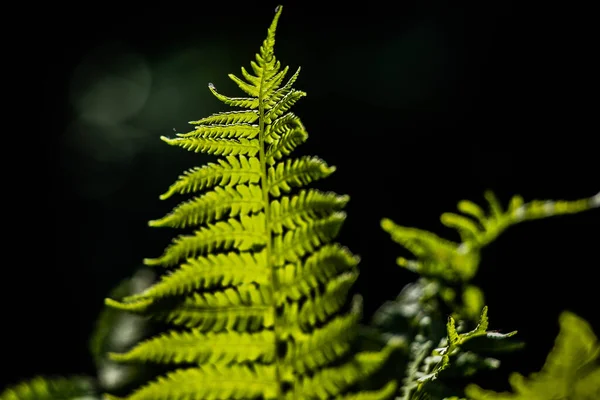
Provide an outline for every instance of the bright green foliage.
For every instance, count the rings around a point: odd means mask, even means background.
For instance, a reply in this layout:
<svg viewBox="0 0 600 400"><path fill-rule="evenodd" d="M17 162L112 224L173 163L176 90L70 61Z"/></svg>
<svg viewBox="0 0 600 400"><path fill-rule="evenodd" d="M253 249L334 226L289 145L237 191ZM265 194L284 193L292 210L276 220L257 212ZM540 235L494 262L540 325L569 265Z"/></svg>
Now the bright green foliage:
<svg viewBox="0 0 600 400"><path fill-rule="evenodd" d="M513 336L516 332L505 334L487 331L487 306L482 309L471 330L469 321L455 321L452 316L447 317L448 313L439 299L440 284L423 278L414 283L406 285L395 300L387 302L379 308L373 317L370 326L364 328L363 336L373 341L379 335L383 343L397 343L397 350L391 356L384 370L376 377L384 381L395 377L403 382L396 393L396 399L413 400L417 399L438 400L449 398L463 393L464 384L460 384L460 378L473 375L478 371L497 368L500 363L496 356L500 353L520 348L523 344L513 340Z"/></svg>
<svg viewBox="0 0 600 400"><path fill-rule="evenodd" d="M489 205L489 213L471 201L463 200L458 203L458 210L464 215L453 213L443 213L440 221L446 226L457 230L461 238L460 243L441 238L433 233L413 228L402 227L387 219L382 220L381 227L390 234L392 239L404 247L416 256L418 260L397 259L398 264L416 272L423 276L434 277L453 282L465 282L471 279L477 271L481 255L481 249L493 241L509 227L520 222L560 215L576 213L600 206L600 193L590 198L571 201L560 200L554 201L545 201L535 200L525 204L519 195L512 196L507 210L503 210L499 201L491 191L486 191L484 195Z"/></svg>
<svg viewBox="0 0 600 400"><path fill-rule="evenodd" d="M464 333L459 333L457 330L456 321L450 316L447 325L447 332L446 345L442 347L434 349L430 356L436 362L434 366L431 359L425 363L425 370L430 370L432 371L418 378L418 382L421 384L435 380L441 371L445 370L450 364L450 358L458 353L461 348L467 341L482 337L495 340L511 337L517 333L516 330L507 334L503 334L495 332L488 332L487 329L489 324L487 316L487 307L484 307L478 325L471 331Z"/></svg>
<svg viewBox="0 0 600 400"><path fill-rule="evenodd" d="M431 399L442 399L456 393L455 389L447 385L442 375L446 372L449 377L460 375L470 375L476 371L483 369L495 368L499 365L496 359L485 357L481 355L490 351L502 351L504 346L510 345L510 341L505 340L516 334L516 331L504 334L488 330L487 307L484 307L479 318L478 324L472 331L462 332L463 326L457 326L456 322L452 317L448 318L445 336L438 340L427 334L427 329L424 329L411 340L405 371L405 377L396 400Z"/></svg>
<svg viewBox="0 0 600 400"><path fill-rule="evenodd" d="M456 317L474 321L484 305L484 297L480 288L468 283L476 274L481 258L481 252L484 247L492 242L509 227L520 222L560 215L577 213L600 206L600 192L593 197L572 201L559 200L555 201L535 200L525 204L521 196L516 195L511 198L508 208L504 210L495 195L490 191L485 191L484 196L490 206L487 212L477 204L467 200L459 201L457 208L463 214L445 213L441 214L441 222L446 226L457 230L461 239L460 243L442 238L431 232L397 225L389 219L382 219L381 224L382 228L391 235L392 239L416 256L415 261L401 257L396 260L399 265L418 273L423 278L442 282L438 293L443 300L454 312ZM460 285L460 291L455 290Z"/></svg>
<svg viewBox="0 0 600 400"><path fill-rule="evenodd" d="M396 389L393 381L371 391L360 391L357 386L384 363L392 348L355 353L352 348L360 315L359 303L346 312L347 294L357 277L358 258L333 241L346 217L342 210L349 197L301 187L331 174L336 169L317 157L287 158L296 147L308 138L300 119L288 110L306 93L293 88L299 69L284 83L288 70L274 56L275 31L281 12L280 6L249 72L242 67L242 77L229 76L249 97L228 97L220 94L211 83L208 88L221 102L242 109L221 113L193 122L195 129L163 141L189 150L222 156L217 162L187 171L162 197L200 192L198 196L180 205L165 217L151 222L150 226L195 229L192 234L178 236L159 258L145 260L145 264L168 269L161 280L143 292L117 301L107 299L107 304L125 310L147 314L180 327L142 342L128 352L113 355L113 359L125 363L149 362L169 364L179 368L134 391L128 398L132 400L153 399L355 399L372 400L388 398Z"/></svg>
<svg viewBox="0 0 600 400"><path fill-rule="evenodd" d="M96 393L96 389L92 380L86 377L75 376L67 378L62 377L58 378L53 378L37 377L30 380L22 382L12 387L7 388L4 392L0 393L0 400L96 400L100 397Z"/></svg>
<svg viewBox="0 0 600 400"><path fill-rule="evenodd" d="M512 198L507 209L503 210L495 196L489 191L484 194L490 206L487 212L474 203L464 200L457 205L462 214L446 213L440 218L443 224L458 231L461 242L447 240L427 231L399 226L387 219L382 220L382 227L400 244L416 256L416 260L398 259L398 264L414 271L420 275L417 282L406 285L396 299L385 304L375 313L371 325L372 330L380 334L384 341L399 343L402 350L394 353L387 371L392 376L405 376L398 393L401 399L410 400L420 399L439 400L463 395L463 387L456 387L455 379L469 376L482 369L495 369L501 364L495 357L497 353L519 349L524 344L507 339L512 336L493 333L479 335L482 326L486 326L483 291L469 282L478 270L482 249L510 226L522 221L578 212L600 206L600 194L588 199L572 201L533 201L525 204L519 195ZM447 315L458 322L458 327L454 328L454 322L444 326ZM461 342L460 335L468 331L468 340Z"/></svg>
<svg viewBox="0 0 600 400"><path fill-rule="evenodd" d="M466 390L467 398L474 400L594 400L600 399L600 345L591 327L585 320L570 312L563 312L559 318L560 330L553 349L548 356L541 372L532 374L528 379L517 373L512 374L509 379L513 393L500 393L484 390L475 385L470 385Z"/></svg>

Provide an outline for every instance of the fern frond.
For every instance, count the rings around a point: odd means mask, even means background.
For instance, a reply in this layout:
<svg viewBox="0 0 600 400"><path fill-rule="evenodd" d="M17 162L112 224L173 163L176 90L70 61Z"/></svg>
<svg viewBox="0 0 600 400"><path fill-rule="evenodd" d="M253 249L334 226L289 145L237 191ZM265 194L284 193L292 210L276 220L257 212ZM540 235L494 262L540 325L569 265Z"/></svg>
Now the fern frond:
<svg viewBox="0 0 600 400"><path fill-rule="evenodd" d="M250 71L242 67L240 76L228 75L248 97L230 97L220 94L211 83L208 88L222 103L243 109L214 115L192 122L196 129L164 141L192 151L222 156L217 162L186 171L160 198L199 192L195 197L180 204L164 217L150 222L153 227L191 228L195 231L177 236L158 258L144 260L146 265L167 267L160 281L141 293L106 303L116 308L149 316L174 325L173 330L143 342L124 354L112 354L113 359L123 363L149 362L189 368L163 376L132 393L128 400L157 399L319 399L332 398L383 399L391 395L395 384L384 382L381 389L356 393L357 385L383 364L391 350L351 355L361 314L358 301L346 312L347 296L357 277L358 258L334 241L346 217L343 210L350 197L303 187L334 172L335 168L317 157L288 158L292 151L307 139L308 135L300 119L288 110L307 94L293 87L300 69L285 82L289 69L274 57L275 30L281 11L279 7Z"/></svg>
<svg viewBox="0 0 600 400"><path fill-rule="evenodd" d="M0 400L62 400L97 399L96 389L92 379L80 376L72 377L60 377L56 378L38 377L25 381L19 383L6 389L0 393Z"/></svg>
<svg viewBox="0 0 600 400"><path fill-rule="evenodd" d="M471 201L463 200L458 203L458 210L463 214L445 213L441 214L441 223L456 230L462 239L459 243L444 239L430 232L400 226L387 219L382 220L381 227L391 235L394 240L416 256L416 260L398 259L398 264L425 276L438 278L450 282L464 282L470 280L477 271L481 256L481 249L493 241L510 226L525 221L582 212L590 209L600 207L598 196L571 201L562 200L550 201L535 200L527 203L518 195L512 196L508 207L505 211L492 191L485 191L484 196L489 205L489 212Z"/></svg>
<svg viewBox="0 0 600 400"><path fill-rule="evenodd" d="M466 246L461 247L457 243L441 238L433 233L422 230L400 226L388 219L383 219L380 226L390 234L392 239L416 256L417 260L409 260L400 256L396 261L399 265L423 276L441 278L447 281L453 282L467 280L474 276L480 261L480 253L474 249L468 250Z"/></svg>
<svg viewBox="0 0 600 400"><path fill-rule="evenodd" d="M465 390L467 397L472 400L544 400L563 399L592 400L600 398L600 344L590 325L584 320L573 313L565 311L560 316L559 320L560 330L553 348L540 372L532 374L528 379L517 373L513 373L509 379L513 393L498 393L482 389L476 385L469 385Z"/></svg>
<svg viewBox="0 0 600 400"><path fill-rule="evenodd" d="M594 201L594 197L571 201L561 200L534 200L526 204L521 196L515 195L510 199L508 208L504 210L493 192L487 190L483 195L489 204L489 212L488 216L483 209L471 202L464 200L458 203L457 209L473 219L455 213L443 213L440 219L444 225L456 229L467 246L480 248L490 243L509 227L520 222L562 215L579 213L597 207Z"/></svg>

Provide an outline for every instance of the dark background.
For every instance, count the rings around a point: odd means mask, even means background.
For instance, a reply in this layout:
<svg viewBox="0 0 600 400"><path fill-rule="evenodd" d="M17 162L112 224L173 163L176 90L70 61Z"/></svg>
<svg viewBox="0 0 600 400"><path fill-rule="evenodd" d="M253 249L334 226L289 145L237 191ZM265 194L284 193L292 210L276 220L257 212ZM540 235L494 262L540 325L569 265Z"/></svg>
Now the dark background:
<svg viewBox="0 0 600 400"><path fill-rule="evenodd" d="M389 217L403 225L424 228L455 239L438 221L439 213L454 210L457 200L467 198L481 202L484 189L493 189L505 203L516 192L528 199L586 198L598 192L597 95L596 26L590 23L592 11L572 5L505 2L457 5L439 1L341 4L285 2L275 51L282 63L303 69L296 87L309 93L294 109L312 135L297 153L318 155L339 169L322 187L351 195L349 216L339 240L362 257L362 274L355 289L364 295L367 316L416 277L394 265L396 256L404 254L379 227L380 218ZM157 256L172 237L172 232L147 228L146 221L164 215L179 199L160 203L158 197L183 170L210 159L165 145L158 137L187 129L186 122L224 109L205 87L211 81L224 95L240 93L226 75L249 63L263 39L276 3L146 3L142 6L100 3L74 3L67 8L43 5L13 13L20 27L4 38L12 45L3 64L11 70L4 83L16 93L5 97L10 104L3 144L6 246L2 282L3 371L0 387L39 374L95 373L86 345L106 293L121 279L131 274L144 257ZM486 250L477 283L486 291L492 329L517 330L529 345L519 359L509 358L496 383L506 382L505 369L515 369L526 373L540 368L556 334L558 312L567 308L588 319L599 333L600 323L596 307L600 214L597 210L578 215L528 223L510 229Z"/></svg>

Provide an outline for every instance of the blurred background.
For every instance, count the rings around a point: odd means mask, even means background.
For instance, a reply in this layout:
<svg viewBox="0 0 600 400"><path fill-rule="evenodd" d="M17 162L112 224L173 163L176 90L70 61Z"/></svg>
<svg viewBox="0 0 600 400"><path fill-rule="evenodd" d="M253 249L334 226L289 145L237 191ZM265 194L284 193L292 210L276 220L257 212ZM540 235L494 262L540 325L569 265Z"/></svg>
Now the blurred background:
<svg viewBox="0 0 600 400"><path fill-rule="evenodd" d="M362 273L355 290L364 295L366 317L417 277L395 265L396 256L406 255L379 227L380 218L388 217L403 225L427 229L456 240L439 222L440 213L454 210L458 200L467 198L481 203L484 189L493 189L504 203L516 192L527 200L589 197L600 190L597 116L597 46L586 16L592 11L563 5L524 6L516 2L458 5L451 1L408 1L341 4L286 2L278 31L276 56L292 69L303 66L296 87L309 93L293 110L302 118L311 138L297 153L318 155L339 169L322 187L352 196L340 241L362 257ZM95 373L87 342L108 291L140 266L142 258L159 256L174 232L148 228L146 222L167 213L181 198L163 202L157 198L184 170L212 159L164 144L158 137L188 130L187 122L225 109L206 89L211 81L221 93L234 96L241 93L227 75L248 66L264 37L277 2L265 1L245 4L164 2L149 4L78 3L63 9L47 4L16 16L24 21L13 45L17 51L3 63L17 69L6 81L18 88L16 96L8 98L15 113L4 117L18 125L2 146L5 163L5 199L16 203L7 207L6 251L1 298L4 316L0 322L4 345L0 387L39 374ZM501 388L509 369L527 373L540 368L558 330L557 320L560 310L569 309L589 320L600 334L595 274L599 266L600 212L596 210L578 215L528 223L510 229L486 250L476 282L486 291L492 329L517 330L529 346L516 357L509 357L497 379Z"/></svg>

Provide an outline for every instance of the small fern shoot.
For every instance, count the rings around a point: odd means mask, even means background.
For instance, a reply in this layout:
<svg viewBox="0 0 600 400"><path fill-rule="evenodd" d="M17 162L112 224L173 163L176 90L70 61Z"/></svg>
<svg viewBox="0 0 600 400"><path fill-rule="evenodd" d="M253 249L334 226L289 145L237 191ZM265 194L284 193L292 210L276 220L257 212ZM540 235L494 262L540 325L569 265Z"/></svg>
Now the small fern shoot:
<svg viewBox="0 0 600 400"><path fill-rule="evenodd" d="M488 368L495 368L497 360L493 359L480 357L468 348L482 347L482 342L492 346L515 335L516 331L504 334L488 331L487 307L483 307L477 326L469 332L460 333L453 318L449 317L446 326L446 337L434 348L435 343L430 340L426 340L424 336L417 338L411 345L411 358L406 371L406 375L401 389L402 395L398 400L409 400L432 393L442 393L446 390L439 379L439 375L456 364L475 364L473 370ZM479 346L471 344L479 341Z"/></svg>
<svg viewBox="0 0 600 400"><path fill-rule="evenodd" d="M288 110L306 94L293 87L300 69L285 82L288 71L274 56L275 32L282 9L280 5L250 71L242 67L240 77L229 75L247 97L226 97L209 83L209 90L222 102L237 109L191 122L196 128L173 138L162 138L166 143L192 151L220 156L217 162L189 170L178 179L161 198L178 194L201 193L176 207L166 217L150 222L151 227L194 228L193 233L178 236L159 258L145 260L145 264L167 269L161 280L143 292L118 301L107 299L108 305L162 319L175 325L173 330L140 343L128 352L113 355L113 359L126 363L148 362L170 364L177 369L135 390L127 399L303 399L385 399L395 391L395 381L373 391L360 391L359 384L382 365L392 349L354 354L352 347L361 315L358 302L347 312L347 294L357 277L358 258L346 248L333 242L346 216L342 210L349 197L304 187L313 181L327 177L336 169L317 157L288 158L293 150L307 139L307 133L299 118Z"/></svg>

